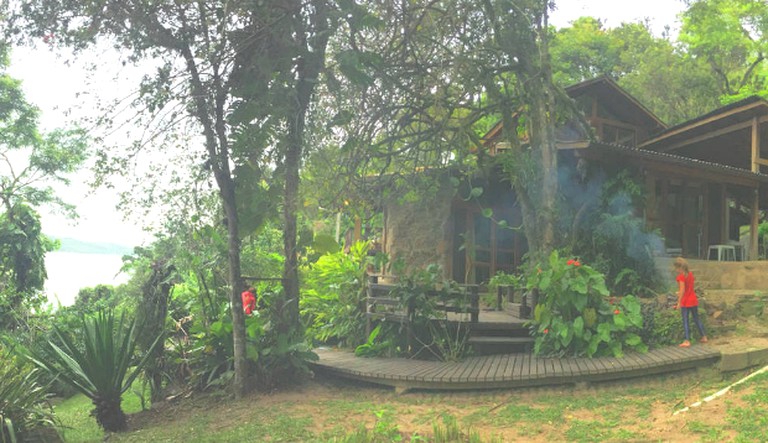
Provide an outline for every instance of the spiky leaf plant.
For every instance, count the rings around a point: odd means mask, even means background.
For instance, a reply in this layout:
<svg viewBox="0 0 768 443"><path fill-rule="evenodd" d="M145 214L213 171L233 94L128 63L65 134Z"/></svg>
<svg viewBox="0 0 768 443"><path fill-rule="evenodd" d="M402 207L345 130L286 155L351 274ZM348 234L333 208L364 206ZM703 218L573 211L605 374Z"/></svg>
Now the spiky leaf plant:
<svg viewBox="0 0 768 443"><path fill-rule="evenodd" d="M47 401L48 395L44 386L38 384L38 370L17 357L10 351L0 346L0 359L3 363L0 367L0 443L24 441L35 428L52 427L56 424L52 409Z"/></svg>
<svg viewBox="0 0 768 443"><path fill-rule="evenodd" d="M46 356L38 354L32 359L36 364L56 375L63 381L91 399L95 407L94 414L100 426L109 431L121 431L126 429L126 417L121 407L121 396L131 385L140 372L152 350L159 342L159 337L154 342L150 350L137 364L133 358L137 343L135 318L127 322L124 313L116 323L114 312L108 311L100 311L94 315L83 317L81 343L75 342L72 337L57 328L53 329L58 342L48 341L49 351Z"/></svg>

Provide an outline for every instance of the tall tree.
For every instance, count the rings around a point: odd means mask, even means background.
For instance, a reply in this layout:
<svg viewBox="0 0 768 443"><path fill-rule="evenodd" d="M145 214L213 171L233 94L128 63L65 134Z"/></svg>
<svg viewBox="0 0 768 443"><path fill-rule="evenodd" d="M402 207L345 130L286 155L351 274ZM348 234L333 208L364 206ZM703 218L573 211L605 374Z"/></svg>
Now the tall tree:
<svg viewBox="0 0 768 443"><path fill-rule="evenodd" d="M690 0L688 9L683 13L683 24L680 35L680 40L685 43L692 55L707 62L718 80L723 101L731 102L753 94L768 94L768 66L766 59L768 52L768 3L762 0Z"/></svg>
<svg viewBox="0 0 768 443"><path fill-rule="evenodd" d="M38 109L26 102L21 87L21 82L12 78L5 72L8 66L8 55L6 46L0 44L0 313L0 327L12 327L16 325L15 315L29 302L43 300L40 295L46 276L44 254L52 249L53 244L42 234L39 214L36 209L42 206L49 206L62 211L71 217L75 216L74 208L59 197L52 187L57 184L69 184L69 174L77 170L86 159L86 141L82 132L77 130L57 130L48 134L41 134L38 129Z"/></svg>
<svg viewBox="0 0 768 443"><path fill-rule="evenodd" d="M606 28L597 18L583 17L575 21L570 26L556 30L552 39L551 49L554 77L563 87L600 76L608 76L615 80L664 121L670 124L676 124L707 112L719 106L719 88L708 64L682 49L666 35L655 37L645 22L624 23L614 28Z"/></svg>
<svg viewBox="0 0 768 443"><path fill-rule="evenodd" d="M18 15L33 35L54 35L58 41L82 48L99 38L110 38L119 47L130 52L133 59L152 58L163 60L163 67L142 85L144 108L156 117L168 119L167 127L172 128L185 113L193 118L198 128L205 150L201 166L212 173L219 191L228 238L230 300L232 309L234 342L235 392L240 397L246 390L246 368L244 319L240 294L242 290L240 252L242 233L238 209L238 181L260 181L260 170L271 160L276 161L283 174L286 260L285 284L289 310L288 323L298 323L298 280L295 255L296 225L295 221L296 197L305 118L318 73L323 65L328 26L328 6L325 0L213 1L125 1L36 0L23 3ZM179 113L168 110L179 103L183 107Z"/></svg>

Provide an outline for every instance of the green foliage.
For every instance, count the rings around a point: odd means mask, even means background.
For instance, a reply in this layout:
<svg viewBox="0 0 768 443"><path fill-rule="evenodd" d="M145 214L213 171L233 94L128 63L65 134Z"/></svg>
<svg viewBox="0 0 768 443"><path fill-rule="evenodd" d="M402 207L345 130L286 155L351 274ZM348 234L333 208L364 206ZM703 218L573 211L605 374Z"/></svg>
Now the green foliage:
<svg viewBox="0 0 768 443"><path fill-rule="evenodd" d="M624 23L609 29L597 18L583 17L575 20L570 26L555 30L550 46L553 74L556 81L564 86L606 75L615 80L663 121L673 125L694 118L719 106L719 88L707 61L693 58L684 47L669 39L668 35L654 36L646 22Z"/></svg>
<svg viewBox="0 0 768 443"><path fill-rule="evenodd" d="M500 271L490 279L487 286L488 291L487 298L485 301L486 305L491 306L495 306L497 299L497 290L499 286L508 286L516 291L523 288L524 286L523 276L516 274L508 274L502 271Z"/></svg>
<svg viewBox="0 0 768 443"><path fill-rule="evenodd" d="M765 75L768 68L764 55L768 49L768 6L765 2L757 0L700 0L692 3L682 16L683 24L679 39L686 44L692 55L707 61L719 83L724 102L731 102L755 94L761 94L765 96L768 85Z"/></svg>
<svg viewBox="0 0 768 443"><path fill-rule="evenodd" d="M654 301L654 302L643 303L642 310L644 325L641 335L646 343L651 347L659 347L679 344L685 339L680 309L673 309L671 305L665 305ZM708 317L701 304L699 307L699 316L706 331L711 337L711 332L708 326ZM691 333L693 337L698 337L698 332L691 316L690 321Z"/></svg>
<svg viewBox="0 0 768 443"><path fill-rule="evenodd" d="M189 340L178 340L171 346L170 353L171 360L179 367L182 374L189 376L186 381L192 386L201 389L205 389L213 386L226 384L233 375L233 343L231 319L225 315L219 315L219 319L208 325L199 321L193 323L189 329ZM258 322L260 318L246 318L246 331L252 326L248 323Z"/></svg>
<svg viewBox="0 0 768 443"><path fill-rule="evenodd" d="M311 374L307 362L318 360L317 356L307 342L302 326L296 326L286 329L280 329L287 324L285 317L289 315L285 293L281 290L262 293L260 300L263 305L262 311L265 315L252 317L246 321L247 346L247 357L255 363L254 369L260 388L271 389L287 383L294 383L298 378Z"/></svg>
<svg viewBox="0 0 768 443"><path fill-rule="evenodd" d="M371 332L368 336L366 342L356 347L354 352L357 357L376 357L391 354L394 348L394 344L392 339L385 339L377 342L377 339L384 324L378 324Z"/></svg>
<svg viewBox="0 0 768 443"><path fill-rule="evenodd" d="M62 380L91 399L94 404L96 420L106 431L122 431L126 426L126 419L120 405L122 395L130 386L147 360L146 357L137 362L133 359L137 341L136 323L132 320L127 322L124 314L116 323L114 314L110 311L102 311L93 316L83 317L81 342L56 328L56 336L58 343L49 340L50 353L34 353L32 359L37 365L53 374L57 374ZM153 346L158 344L160 340L155 340Z"/></svg>
<svg viewBox="0 0 768 443"><path fill-rule="evenodd" d="M461 322L451 324L443 320L435 320L428 323L429 332L432 342L430 348L434 348L437 355L442 361L460 361L467 357L471 352L471 348L467 341L470 336L470 327L466 326L462 326Z"/></svg>
<svg viewBox="0 0 768 443"><path fill-rule="evenodd" d="M343 251L339 251L323 255L307 269L301 300L302 314L308 325L308 333L312 338L321 342L333 341L348 346L358 346L365 337L365 288L367 277L366 269L369 263L368 252L371 243L359 242L352 245L348 254Z"/></svg>
<svg viewBox="0 0 768 443"><path fill-rule="evenodd" d="M19 319L32 310L39 307L44 298L40 294L46 277L44 255L56 245L41 234L40 218L35 209L42 205L53 205L69 216L74 216L73 208L60 199L53 190L53 184L69 184L68 174L78 169L86 159L86 140L83 132L78 130L64 131L60 129L45 135L38 130L38 110L26 101L19 81L10 77L6 72L8 60L4 44L0 44L0 136L0 249L0 329L15 329L20 323Z"/></svg>
<svg viewBox="0 0 768 443"><path fill-rule="evenodd" d="M39 214L27 204L19 203L0 215L0 329L12 329L19 325L20 321L29 311L40 307L45 298L41 293L47 275L44 261L45 253L53 249L54 244L42 235Z"/></svg>
<svg viewBox="0 0 768 443"><path fill-rule="evenodd" d="M617 301L609 297L604 276L589 266L584 265L577 260L561 258L555 250L550 256L548 262L540 264L532 274L527 277L527 289L539 291L539 295L532 322L531 331L535 338L534 350L536 354L563 356L597 356L606 355L621 356L626 347L642 351L648 349L638 334L643 326L640 303L634 296L626 296Z"/></svg>
<svg viewBox="0 0 768 443"><path fill-rule="evenodd" d="M444 280L442 271L438 265L432 264L423 269L417 269L407 274L401 268L402 263L394 262L393 267L397 276L397 282L390 294L399 301L399 310L412 313L409 320L417 348L406 350L414 356L426 353L444 361L457 361L463 359L470 351L467 341L470 332L462 327L455 328L447 325L447 312L438 309L438 304L455 306L461 314L470 306L469 292L460 289L455 282ZM391 331L398 334L401 342L407 332L402 326L399 331Z"/></svg>
<svg viewBox="0 0 768 443"><path fill-rule="evenodd" d="M8 442L25 441L33 429L43 427L51 427L57 424L51 406L47 403L48 396L46 388L39 383L39 372L9 350L0 345L0 359L3 363L0 367L0 443Z"/></svg>
<svg viewBox="0 0 768 443"><path fill-rule="evenodd" d="M249 367L258 388L269 389L308 373L307 361L318 359L302 335L294 331L281 331L274 327L275 323L274 319L285 310L281 305L284 301L280 292L269 292L261 294L261 307L251 316L245 318L246 342L246 354L249 361ZM197 389L219 388L228 386L234 374L234 349L232 333L233 328L231 317L222 312L217 320L208 325L197 321L192 321L188 340L171 340L169 353L178 373L185 374L185 381ZM229 308L225 305L221 306L225 312Z"/></svg>
<svg viewBox="0 0 768 443"><path fill-rule="evenodd" d="M88 314L92 314L98 311L107 310L112 310L116 308L119 302L114 286L100 284L93 287L80 288L72 308L79 313L83 315Z"/></svg>

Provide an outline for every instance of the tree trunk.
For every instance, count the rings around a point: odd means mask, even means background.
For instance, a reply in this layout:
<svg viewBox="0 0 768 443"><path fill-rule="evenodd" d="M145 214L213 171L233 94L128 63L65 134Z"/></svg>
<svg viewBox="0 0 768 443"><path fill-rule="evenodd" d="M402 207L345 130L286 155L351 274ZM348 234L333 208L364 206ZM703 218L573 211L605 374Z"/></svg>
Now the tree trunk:
<svg viewBox="0 0 768 443"><path fill-rule="evenodd" d="M299 36L301 45L309 48L297 62L298 81L296 86L285 157L284 222L284 251L285 257L283 279L285 298L285 315L281 321L285 321L283 332L287 332L290 327L299 327L299 294L298 263L296 246L297 242L297 224L298 196L300 180L299 172L302 155L306 115L319 73L324 65L328 34L327 14L328 6L325 0L312 1L309 9L314 12L311 16L310 28ZM311 31L312 37L308 38L307 31Z"/></svg>
<svg viewBox="0 0 768 443"><path fill-rule="evenodd" d="M233 349L234 371L233 388L236 398L242 398L247 392L247 369L245 329L243 308L240 294L243 288L241 272L239 227L236 202L235 185L229 165L230 159L226 125L226 117L223 106L227 97L220 78L213 79L216 89L212 98L202 80L190 47L183 47L180 51L185 59L191 78L192 94L195 100L194 114L202 125L206 147L226 218L228 238L228 249L230 296L230 302L233 325Z"/></svg>
<svg viewBox="0 0 768 443"><path fill-rule="evenodd" d="M121 399L119 395L116 400L112 399L94 399L93 403L95 407L94 413L98 423L105 431L114 432L119 432L127 429L127 421L126 416L122 410L121 405Z"/></svg>
<svg viewBox="0 0 768 443"><path fill-rule="evenodd" d="M149 278L142 286L142 302L139 312L141 316L141 329L143 333L140 340L140 345L143 350L149 350L158 336L164 333L166 320L168 312L168 303L172 286L169 279L175 271L174 265L169 265L167 260L159 259L152 262L152 272ZM150 382L151 402L161 401L163 395L162 380L164 369L164 353L163 338L161 344L153 348L151 357L144 370Z"/></svg>
<svg viewBox="0 0 768 443"><path fill-rule="evenodd" d="M241 245L239 234L234 182L231 178L219 183L223 206L227 218L229 273L231 310L233 325L234 376L233 387L236 398L240 398L247 393L247 369L245 327L245 320L242 303L241 294L243 287L241 272L241 262L240 249Z"/></svg>

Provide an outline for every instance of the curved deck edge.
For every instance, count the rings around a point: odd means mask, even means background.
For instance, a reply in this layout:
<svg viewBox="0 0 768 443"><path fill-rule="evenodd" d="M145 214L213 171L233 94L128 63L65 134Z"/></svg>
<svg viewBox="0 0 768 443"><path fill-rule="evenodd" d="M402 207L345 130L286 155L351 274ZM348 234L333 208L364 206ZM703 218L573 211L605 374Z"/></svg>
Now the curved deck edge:
<svg viewBox="0 0 768 443"><path fill-rule="evenodd" d="M507 354L471 357L459 362L424 361L401 358L367 358L355 357L351 351L326 349L316 349L319 360L310 364L318 372L365 382L394 387L400 391L415 389L440 390L463 390L516 388L607 381L672 372L713 365L721 359L721 352L705 346L694 346L690 348L669 347L653 350L646 353L629 353L621 358L608 357L588 358L541 358L528 354Z"/></svg>

